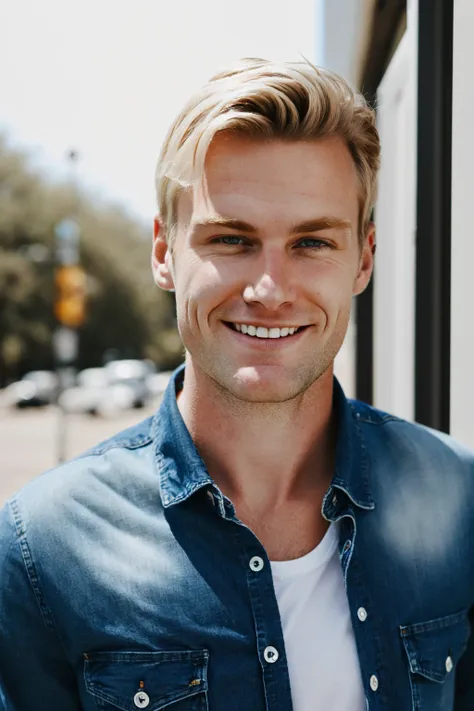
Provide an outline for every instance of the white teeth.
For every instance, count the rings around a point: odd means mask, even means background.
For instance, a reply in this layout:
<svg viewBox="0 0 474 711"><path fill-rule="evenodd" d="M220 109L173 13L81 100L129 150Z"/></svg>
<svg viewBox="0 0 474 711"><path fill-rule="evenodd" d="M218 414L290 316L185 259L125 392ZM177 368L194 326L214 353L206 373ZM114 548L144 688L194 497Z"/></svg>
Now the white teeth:
<svg viewBox="0 0 474 711"><path fill-rule="evenodd" d="M299 330L299 327L290 327L278 328L274 327L270 328L262 327L258 327L251 325L241 324L235 323L234 325L236 330L244 334L251 336L255 336L259 338L269 338L274 339L287 336L292 335Z"/></svg>

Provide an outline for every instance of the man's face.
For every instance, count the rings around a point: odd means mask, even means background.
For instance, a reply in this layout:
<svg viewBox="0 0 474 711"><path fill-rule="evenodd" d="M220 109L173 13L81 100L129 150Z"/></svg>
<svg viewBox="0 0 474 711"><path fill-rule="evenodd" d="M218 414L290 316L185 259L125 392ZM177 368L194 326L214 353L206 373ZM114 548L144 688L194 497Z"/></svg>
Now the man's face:
<svg viewBox="0 0 474 711"><path fill-rule="evenodd" d="M354 164L343 140L335 137L309 141L264 141L222 134L212 142L206 161L207 201L200 191L181 194L178 200L178 221L171 258L158 222L155 227L154 269L158 285L176 290L178 329L195 370L200 371L230 394L242 400L256 402L284 402L306 391L329 369L343 341L348 323L352 297L366 288L372 269L372 231L361 250L358 241L358 186Z"/></svg>

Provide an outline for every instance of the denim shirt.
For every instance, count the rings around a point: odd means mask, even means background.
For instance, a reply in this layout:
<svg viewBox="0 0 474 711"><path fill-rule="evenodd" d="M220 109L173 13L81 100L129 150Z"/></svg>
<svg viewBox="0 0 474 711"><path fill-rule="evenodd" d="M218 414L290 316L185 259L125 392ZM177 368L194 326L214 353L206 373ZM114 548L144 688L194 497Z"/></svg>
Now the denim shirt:
<svg viewBox="0 0 474 711"><path fill-rule="evenodd" d="M181 368L175 373L157 415L97 446L83 456L36 478L7 503L0 514L0 708L4 711L135 711L139 707L152 711L292 711L292 702L284 641L268 556L256 536L238 520L233 506L211 479L180 416L175 397L184 375ZM334 477L321 507L327 521L339 521L339 551L368 708L372 711L472 711L474 707L474 640L470 640L470 616L474 599L474 456L447 436L346 399L336 381L335 402L339 433ZM314 687L314 709L318 709L318 688ZM254 557L262 558L263 566L250 564ZM340 683L344 685L344 668L340 669Z"/></svg>

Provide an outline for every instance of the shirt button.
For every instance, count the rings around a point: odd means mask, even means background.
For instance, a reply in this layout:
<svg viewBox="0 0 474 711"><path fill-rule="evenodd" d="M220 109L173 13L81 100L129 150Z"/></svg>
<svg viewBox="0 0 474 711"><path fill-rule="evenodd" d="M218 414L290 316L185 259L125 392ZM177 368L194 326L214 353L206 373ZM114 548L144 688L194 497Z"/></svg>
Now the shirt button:
<svg viewBox="0 0 474 711"><path fill-rule="evenodd" d="M148 694L142 691L140 691L135 694L134 699L134 703L136 707L141 708L145 708L149 705L150 701Z"/></svg>
<svg viewBox="0 0 474 711"><path fill-rule="evenodd" d="M453 661L451 657L452 656L448 656L445 662L445 667L447 672L449 673L452 671L453 667Z"/></svg>
<svg viewBox="0 0 474 711"><path fill-rule="evenodd" d="M262 558L258 556L253 556L249 562L249 566L253 571L258 572L262 570L264 566L264 562Z"/></svg>
<svg viewBox="0 0 474 711"><path fill-rule="evenodd" d="M337 506L338 501L337 494L334 494L332 500L332 502L333 506Z"/></svg>
<svg viewBox="0 0 474 711"><path fill-rule="evenodd" d="M368 614L365 608L361 607L360 607L357 612L358 619L362 622L365 622L367 618Z"/></svg>
<svg viewBox="0 0 474 711"><path fill-rule="evenodd" d="M378 690L379 684L377 676L373 675L370 678L370 686L373 692Z"/></svg>
<svg viewBox="0 0 474 711"><path fill-rule="evenodd" d="M274 663L278 660L279 656L279 654L277 650L272 646L268 646L264 651L264 658L266 662L270 663Z"/></svg>
<svg viewBox="0 0 474 711"><path fill-rule="evenodd" d="M212 492L208 490L206 493L207 493L207 496L210 502L214 505L214 496Z"/></svg>

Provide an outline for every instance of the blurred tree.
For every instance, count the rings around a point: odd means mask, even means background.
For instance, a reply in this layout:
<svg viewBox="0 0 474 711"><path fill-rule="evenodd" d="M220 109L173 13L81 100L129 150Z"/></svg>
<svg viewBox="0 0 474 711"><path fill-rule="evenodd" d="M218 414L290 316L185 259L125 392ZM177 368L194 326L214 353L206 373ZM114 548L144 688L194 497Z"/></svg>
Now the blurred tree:
<svg viewBox="0 0 474 711"><path fill-rule="evenodd" d="M175 327L174 301L153 284L150 267L150 239L148 231L119 207L100 204L91 197L76 192L70 185L52 185L29 169L27 157L8 147L6 139L0 137L0 387L31 370L53 367L52 336L55 326L53 311L54 289L54 227L61 219L75 213L81 228L81 262L88 274L88 297L86 321L80 332L79 368L101 365L105 354L113 348L119 357L149 357L161 368L172 368L182 360L182 347Z"/></svg>

